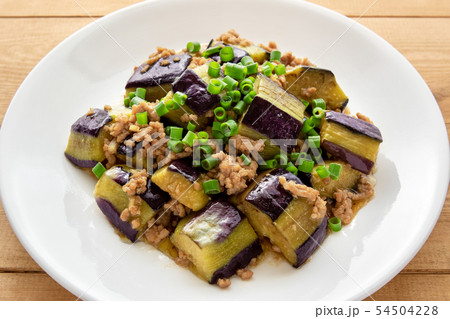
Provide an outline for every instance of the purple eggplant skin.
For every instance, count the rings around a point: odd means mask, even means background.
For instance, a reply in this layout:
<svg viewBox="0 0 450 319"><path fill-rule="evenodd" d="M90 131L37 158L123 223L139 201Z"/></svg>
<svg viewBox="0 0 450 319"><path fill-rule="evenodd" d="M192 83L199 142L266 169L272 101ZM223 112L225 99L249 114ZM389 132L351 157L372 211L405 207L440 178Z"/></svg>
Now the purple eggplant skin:
<svg viewBox="0 0 450 319"><path fill-rule="evenodd" d="M249 192L245 199L248 202L270 217L274 221L282 214L293 198L290 192L286 191L280 183L279 180L279 176L284 176L289 181L293 181L298 184L303 184L299 178L293 174L283 169L274 169L257 184L252 191Z"/></svg>
<svg viewBox="0 0 450 319"><path fill-rule="evenodd" d="M103 213L108 219L114 227L115 227L131 241L135 243L138 231L132 228L131 224L120 219L120 213L115 208L108 200L101 198L96 198L96 202L100 209Z"/></svg>
<svg viewBox="0 0 450 319"><path fill-rule="evenodd" d="M324 240L327 234L327 230L328 218L324 217L323 221L321 223L306 241L299 247L295 251L297 257L297 261L294 267L297 268L303 264L314 252L321 244Z"/></svg>
<svg viewBox="0 0 450 319"><path fill-rule="evenodd" d="M181 54L179 55L173 55L166 58L160 58L158 61L151 65L149 69L145 72L141 71L149 64L145 63L138 67L128 81L125 88L144 87L148 87L171 83L186 70L192 59L191 55L187 54ZM169 64L164 66L160 64L164 60L168 60Z"/></svg>
<svg viewBox="0 0 450 319"><path fill-rule="evenodd" d="M331 142L327 140L323 140L321 146L325 150L329 153L336 157L341 159L348 163L355 169L365 174L370 174L375 163L368 159L356 154L345 148L341 146Z"/></svg>
<svg viewBox="0 0 450 319"><path fill-rule="evenodd" d="M192 159L190 158L181 158L183 159L179 159L172 161L168 168L169 171L175 172L180 174L193 183L199 178L201 174L200 170L199 170L192 166Z"/></svg>
<svg viewBox="0 0 450 319"><path fill-rule="evenodd" d="M207 85L192 69L187 69L176 81L172 83L172 88L173 92L181 92L187 95L186 103L197 115L201 116L211 109L221 101L219 95L214 95L210 94L207 90Z"/></svg>
<svg viewBox="0 0 450 319"><path fill-rule="evenodd" d="M112 180L122 186L124 186L129 181L131 174L131 173L123 169L122 166L115 166L109 170L109 176L111 176Z"/></svg>
<svg viewBox="0 0 450 319"><path fill-rule="evenodd" d="M212 47L215 47L219 45L232 47L234 53L234 57L233 60L227 62L234 63L239 63L244 56L249 56L249 53L244 50L240 49L230 45L220 42L216 44ZM218 62L221 62L220 55L220 53L216 53L209 55L209 59L210 58Z"/></svg>
<svg viewBox="0 0 450 319"><path fill-rule="evenodd" d="M238 269L242 269L246 267L254 257L255 258L262 253L262 249L259 240L259 238L252 243L248 246L242 250L229 261L226 265L219 269L215 271L211 278L209 282L211 284L216 284L220 278L229 278L235 274Z"/></svg>
<svg viewBox="0 0 450 319"><path fill-rule="evenodd" d="M78 119L71 127L71 131L90 136L94 137L98 137L99 133L103 126L112 121L112 119L106 111L101 109L95 108L93 114L89 115L85 115Z"/></svg>
<svg viewBox="0 0 450 319"><path fill-rule="evenodd" d="M147 183L147 191L139 196L155 211L159 209L166 203L171 199L170 195L159 188L156 184L152 183L150 178L148 178Z"/></svg>
<svg viewBox="0 0 450 319"><path fill-rule="evenodd" d="M270 139L296 139L301 131L302 126L301 122L282 110L274 106L268 101L257 96L255 97L250 105L248 110L242 120L242 124L264 135Z"/></svg>
<svg viewBox="0 0 450 319"><path fill-rule="evenodd" d="M79 167L84 168L93 168L98 162L99 161L89 160L83 160L79 159L67 154L68 153L64 153L65 157L73 164Z"/></svg>
<svg viewBox="0 0 450 319"><path fill-rule="evenodd" d="M196 222L207 221L214 223L216 227L220 227L220 232L216 238L215 242L219 243L224 241L231 234L241 221L242 221L243 217L239 211L230 203L222 200L209 202L202 210L201 209L198 213L188 224L195 224Z"/></svg>
<svg viewBox="0 0 450 319"><path fill-rule="evenodd" d="M356 133L358 133L379 141L382 142L383 140L380 130L374 125L370 123L360 119L338 112L328 111L326 114L326 121L333 122L339 124Z"/></svg>

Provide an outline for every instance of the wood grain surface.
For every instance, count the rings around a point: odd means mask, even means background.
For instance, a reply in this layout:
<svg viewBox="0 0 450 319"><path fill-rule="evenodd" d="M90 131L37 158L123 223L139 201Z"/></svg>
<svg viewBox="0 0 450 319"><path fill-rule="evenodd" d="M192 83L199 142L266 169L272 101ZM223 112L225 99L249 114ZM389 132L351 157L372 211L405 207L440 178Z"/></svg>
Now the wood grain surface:
<svg viewBox="0 0 450 319"><path fill-rule="evenodd" d="M419 72L430 87L441 109L449 135L450 129L450 31L450 1L430 0L378 0L366 11L374 1L368 0L314 0L313 2L324 6L356 19L361 23L377 33L389 42L405 56ZM2 81L0 88L0 125L11 100L21 83L32 69L51 49L68 36L96 18L139 1L133 0L61 0L57 1L43 0L32 1L18 0L0 0L0 77ZM372 296L377 300L450 300L450 196L448 192L440 218L426 243L412 261L392 280ZM20 244L13 232L0 202L0 300L75 300L76 298L53 280L37 265Z"/></svg>

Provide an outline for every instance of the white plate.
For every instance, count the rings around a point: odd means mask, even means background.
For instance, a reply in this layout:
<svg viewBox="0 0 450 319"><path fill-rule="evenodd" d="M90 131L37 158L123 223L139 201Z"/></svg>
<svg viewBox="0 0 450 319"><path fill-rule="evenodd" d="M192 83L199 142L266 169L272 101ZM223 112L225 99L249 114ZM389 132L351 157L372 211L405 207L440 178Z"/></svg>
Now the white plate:
<svg viewBox="0 0 450 319"><path fill-rule="evenodd" d="M229 0L225 6L206 0L185 1L165 0L144 2L124 9L96 21L65 40L38 64L17 91L3 122L0 138L0 175L1 197L10 222L23 245L40 266L68 290L87 299L361 299L377 290L398 273L412 258L424 243L439 216L449 180L449 151L447 134L439 109L429 89L417 72L395 49L371 31L343 16L319 6L297 1L276 1L263 0L253 1ZM234 280L229 290L222 290L204 283L189 272L175 265L160 253L142 243L132 246L121 242L95 204L92 194L95 182L90 176L72 166L63 156L71 124L90 107L105 105L120 94L133 67L143 61L156 46L180 48L193 39L205 42L230 28L235 28L245 37L260 43L276 40L282 50L291 50L297 55L307 56L319 66L333 70L341 86L350 98L350 109L368 115L380 128L384 138L378 159L376 197L356 218L351 225L328 237L321 250L317 251L310 262L296 271L285 263L265 262L255 270L254 279L249 282Z"/></svg>

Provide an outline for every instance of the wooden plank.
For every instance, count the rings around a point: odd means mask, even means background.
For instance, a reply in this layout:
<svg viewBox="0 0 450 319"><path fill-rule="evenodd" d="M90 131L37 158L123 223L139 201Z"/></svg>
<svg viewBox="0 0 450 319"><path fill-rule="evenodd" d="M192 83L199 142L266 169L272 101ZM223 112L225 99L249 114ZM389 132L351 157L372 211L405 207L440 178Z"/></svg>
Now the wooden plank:
<svg viewBox="0 0 450 319"><path fill-rule="evenodd" d="M0 300L19 300L32 301L36 300L47 301L55 301L57 300L72 301L76 300L77 298L57 283L50 277L43 273L0 273Z"/></svg>
<svg viewBox="0 0 450 319"><path fill-rule="evenodd" d="M315 3L349 16L357 17L364 13L365 16L416 16L420 17L429 16L450 16L450 2L439 0L377 0L349 0L345 1L325 0L309 0L309 2ZM18 17L27 16L86 16L86 11L92 16L102 16L109 13L132 4L142 2L138 0L111 0L107 1L95 0L60 0L56 1L38 0L31 1L21 0L4 0L0 2L0 16L14 16Z"/></svg>
<svg viewBox="0 0 450 319"><path fill-rule="evenodd" d="M450 274L430 274L426 275L408 274L400 274L371 296L376 300L381 301L425 301L430 300L437 301L442 300L446 301L450 300ZM365 300L373 300L368 298Z"/></svg>

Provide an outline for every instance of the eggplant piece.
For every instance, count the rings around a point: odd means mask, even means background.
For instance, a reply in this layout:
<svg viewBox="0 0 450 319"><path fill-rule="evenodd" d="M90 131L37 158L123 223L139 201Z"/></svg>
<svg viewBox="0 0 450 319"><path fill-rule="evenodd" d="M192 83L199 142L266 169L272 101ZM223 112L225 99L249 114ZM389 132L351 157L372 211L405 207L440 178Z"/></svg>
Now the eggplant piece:
<svg viewBox="0 0 450 319"><path fill-rule="evenodd" d="M151 179L153 182L163 190L169 193L172 198L176 199L181 203L196 212L206 206L210 199L209 196L204 193L203 189L197 190L193 187L193 183L202 178L200 171L192 167L191 159L189 158L174 160L172 163L161 168L154 173Z"/></svg>
<svg viewBox="0 0 450 319"><path fill-rule="evenodd" d="M103 150L104 140L107 135L106 131L103 129L106 124L113 120L106 111L95 108L92 115L85 115L80 118L72 125L68 143L65 153L66 158L74 164L74 165L85 168L93 168L97 163L105 160L105 156Z"/></svg>
<svg viewBox="0 0 450 319"><path fill-rule="evenodd" d="M254 45L250 45L245 47L238 45L234 45L226 44L222 42L218 42L211 40L207 48L219 45L228 46L232 46L234 51L235 57L231 63L239 63L243 56L250 56L256 63L262 64L266 61L270 60L270 54L271 53L259 46ZM208 56L216 61L220 60L219 54L218 53Z"/></svg>
<svg viewBox="0 0 450 319"><path fill-rule="evenodd" d="M290 264L296 268L303 264L319 246L323 241L327 232L327 219L326 217L321 220L312 220L310 217L314 205L304 198L293 198L291 194L283 188L279 181L279 176L284 176L288 181L292 180L301 185L301 182L299 178L283 169L275 169L268 174L265 172L261 173L253 184L248 187L246 191L239 195L237 200L240 204L238 206L244 213L253 227L260 236L268 237L272 243L279 247L282 253Z"/></svg>
<svg viewBox="0 0 450 319"><path fill-rule="evenodd" d="M187 123L181 121L181 117L186 113L190 114L194 114L198 116L197 122L200 129L204 127L209 122L205 115L208 111L214 109L219 104L221 96L225 94L213 95L207 91L207 87L211 79L211 78L208 74L208 63L194 69L187 69L172 85L172 89L162 101L166 101L173 98L173 94L178 91L187 94L186 104L176 110L172 110L163 116L175 124L183 127L187 127Z"/></svg>
<svg viewBox="0 0 450 319"><path fill-rule="evenodd" d="M115 166L106 171L98 181L95 188L94 193L95 198L98 205L101 210L116 229L128 239L133 242L137 240L147 228L148 221L156 215L156 211L162 207L164 203L170 200L169 195L165 193L149 181L147 184L147 189L145 193L140 195L143 200L140 205L140 210L141 214L138 218L140 226L134 229L130 222L124 221L120 218L121 212L129 206L129 196L122 190L122 186L128 182L131 168L124 166Z"/></svg>
<svg viewBox="0 0 450 319"><path fill-rule="evenodd" d="M217 42L211 47L223 46L221 47L230 46L233 50L234 56L233 60L227 62L235 63L239 63L244 56L249 56L249 53L246 51L237 47L227 44L225 44L221 42ZM208 56L208 57L218 62L222 63L220 58L220 54L219 53L215 53Z"/></svg>
<svg viewBox="0 0 450 319"><path fill-rule="evenodd" d="M150 66L146 62L138 67L128 81L126 85L126 94L133 92L139 87L146 89L146 95L145 100L152 102L162 98L170 91L172 82L186 70L192 59L191 54L176 54L178 55L173 55L166 58L161 58ZM168 60L168 64L164 61Z"/></svg>
<svg viewBox="0 0 450 319"><path fill-rule="evenodd" d="M258 74L254 85L254 89L257 94L244 115L241 119L239 126L239 134L256 140L261 139L265 139L265 147L261 154L264 159L271 158L275 155L280 153L280 146L272 143L271 139L297 139L302 127L305 107L302 102L290 94L284 91L281 87L264 75ZM289 152L292 149L293 145L280 145Z"/></svg>
<svg viewBox="0 0 450 319"><path fill-rule="evenodd" d="M361 172L358 171L351 168L351 166L343 162L339 161L335 161L327 160L324 165L328 168L330 163L336 163L341 165L342 167L339 179L337 180L330 179L325 182L324 179L320 178L315 169L313 171L311 175L311 179L312 187L320 192L320 195L328 198L332 199L335 192L340 189L355 189L358 181L361 176Z"/></svg>
<svg viewBox="0 0 450 319"><path fill-rule="evenodd" d="M287 91L297 97L311 102L313 99L320 98L324 99L329 110L344 109L348 102L348 98L337 83L334 74L329 70L321 69L313 67L299 66L289 71L285 74ZM316 87L316 92L309 96L304 94L304 90L312 87Z"/></svg>
<svg viewBox="0 0 450 319"><path fill-rule="evenodd" d="M244 268L250 263L251 259L257 257L262 251L257 235L246 219L234 206L227 202L218 200L211 202L196 215L187 217L181 220L170 238L173 244L187 256L194 266L193 270L198 276L212 284L217 283L218 279L224 278L228 278L234 275L238 269Z"/></svg>
<svg viewBox="0 0 450 319"><path fill-rule="evenodd" d="M340 159L349 164L355 169L365 174L370 174L374 165L382 138L381 134L378 128L374 125L365 121L338 112L328 111L322 121L322 125L320 133L322 148L335 157Z"/></svg>

